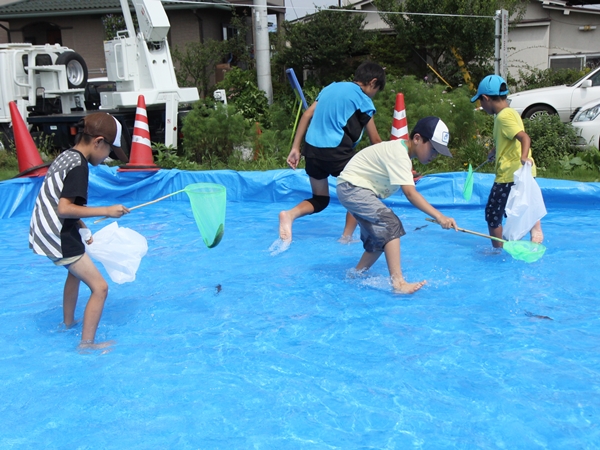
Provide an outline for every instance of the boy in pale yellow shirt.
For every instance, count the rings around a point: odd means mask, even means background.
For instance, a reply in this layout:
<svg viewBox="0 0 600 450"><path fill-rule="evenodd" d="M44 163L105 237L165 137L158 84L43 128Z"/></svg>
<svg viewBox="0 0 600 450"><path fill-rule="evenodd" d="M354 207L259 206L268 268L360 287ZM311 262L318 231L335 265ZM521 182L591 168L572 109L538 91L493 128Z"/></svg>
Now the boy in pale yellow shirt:
<svg viewBox="0 0 600 450"><path fill-rule="evenodd" d="M451 157L448 145L450 137L448 129L442 120L437 117L427 117L418 121L412 131L408 140L403 139L379 143L363 149L352 158L338 177L337 192L339 201L359 223L364 252L355 269L360 272L368 270L383 253L385 256L393 289L400 293L412 294L425 285L425 281L407 282L402 275L400 256L400 237L404 235L405 231L401 221L394 212L381 201L400 189L409 201L420 210L432 217L445 229L457 228L455 220L444 215L430 204L416 189L413 176L411 159L416 158L423 164L427 164L440 154Z"/></svg>

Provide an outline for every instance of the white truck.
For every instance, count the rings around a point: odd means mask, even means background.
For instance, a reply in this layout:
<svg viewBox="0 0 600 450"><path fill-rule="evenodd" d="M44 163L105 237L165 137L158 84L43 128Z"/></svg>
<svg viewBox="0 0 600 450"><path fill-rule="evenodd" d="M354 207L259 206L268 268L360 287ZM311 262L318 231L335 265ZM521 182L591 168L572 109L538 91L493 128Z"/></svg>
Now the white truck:
<svg viewBox="0 0 600 450"><path fill-rule="evenodd" d="M168 146L176 147L178 142L180 105L189 105L199 99L198 89L194 88L182 88L178 86L166 36L170 27L166 13L160 0L132 0L138 20L139 34L135 31L128 0L120 0L127 29L118 33L116 38L104 43L108 82L88 84L86 63L80 55L69 48L57 45L6 44L0 45L0 132L4 145L11 135L8 101L15 101L21 114L30 127L32 135L42 133L47 136L54 135L55 146L65 149L73 144L73 127L88 111L103 110L112 114L123 123L125 131L123 144L129 149L135 118L135 111L139 95L144 94L152 141L162 141Z"/></svg>

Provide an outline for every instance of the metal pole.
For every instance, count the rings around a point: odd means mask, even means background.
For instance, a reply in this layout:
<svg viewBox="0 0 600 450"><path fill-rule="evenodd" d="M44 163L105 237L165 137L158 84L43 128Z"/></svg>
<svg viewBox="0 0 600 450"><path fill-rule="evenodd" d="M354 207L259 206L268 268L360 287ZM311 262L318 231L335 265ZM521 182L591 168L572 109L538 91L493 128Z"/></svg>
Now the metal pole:
<svg viewBox="0 0 600 450"><path fill-rule="evenodd" d="M500 75L500 51L501 29L501 10L496 10L494 15L495 29L495 42L494 61L494 65L495 75Z"/></svg>
<svg viewBox="0 0 600 450"><path fill-rule="evenodd" d="M254 0L255 9L254 14L255 22L254 26L255 32L255 53L257 73L258 88L264 91L269 103L272 104L273 100L273 94L271 78L270 61L270 47L268 30L267 15L266 0Z"/></svg>

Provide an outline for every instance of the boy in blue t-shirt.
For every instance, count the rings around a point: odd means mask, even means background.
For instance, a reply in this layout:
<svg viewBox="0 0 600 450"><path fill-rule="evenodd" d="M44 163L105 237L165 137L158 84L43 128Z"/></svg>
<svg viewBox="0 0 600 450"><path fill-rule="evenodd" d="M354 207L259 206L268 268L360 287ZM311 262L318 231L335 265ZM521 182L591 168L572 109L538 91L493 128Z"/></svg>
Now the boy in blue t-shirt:
<svg viewBox="0 0 600 450"><path fill-rule="evenodd" d="M377 131L373 118L376 109L371 99L385 86L385 73L382 67L375 63L365 62L357 68L353 82L340 82L330 84L321 91L316 100L302 115L287 162L292 169L296 169L301 157L305 157L306 171L309 176L313 197L303 201L290 210L279 212L279 235L281 240L289 243L292 239L292 226L295 219L324 210L329 204L328 176L337 177L355 153L354 148L360 140L365 129L372 145L382 141ZM357 223L351 215L347 214L345 226L341 242L349 242ZM301 153L301 145L306 132L305 145Z"/></svg>

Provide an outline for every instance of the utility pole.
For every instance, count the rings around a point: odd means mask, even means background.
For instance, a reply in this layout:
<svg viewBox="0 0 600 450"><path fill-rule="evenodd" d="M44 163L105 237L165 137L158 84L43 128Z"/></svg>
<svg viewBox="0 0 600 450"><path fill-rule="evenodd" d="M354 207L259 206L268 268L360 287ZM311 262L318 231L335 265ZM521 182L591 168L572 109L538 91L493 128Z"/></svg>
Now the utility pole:
<svg viewBox="0 0 600 450"><path fill-rule="evenodd" d="M507 73L508 69L507 58L508 32L508 25L509 19L507 10L497 10L494 17L495 25L495 49L494 64L495 74L500 76L506 80Z"/></svg>
<svg viewBox="0 0 600 450"><path fill-rule="evenodd" d="M253 0L254 8L255 54L257 73L258 88L264 92L270 105L273 101L273 95L270 64L270 47L268 27L266 0Z"/></svg>

